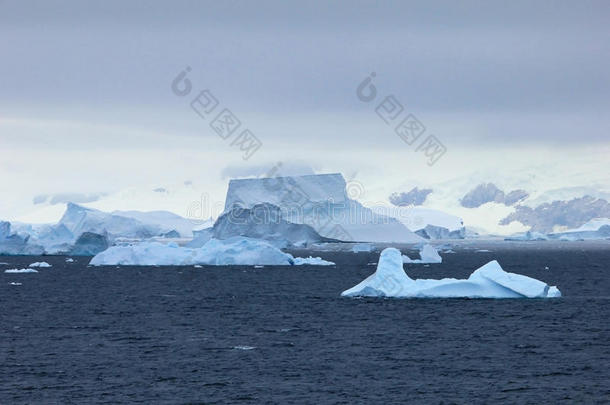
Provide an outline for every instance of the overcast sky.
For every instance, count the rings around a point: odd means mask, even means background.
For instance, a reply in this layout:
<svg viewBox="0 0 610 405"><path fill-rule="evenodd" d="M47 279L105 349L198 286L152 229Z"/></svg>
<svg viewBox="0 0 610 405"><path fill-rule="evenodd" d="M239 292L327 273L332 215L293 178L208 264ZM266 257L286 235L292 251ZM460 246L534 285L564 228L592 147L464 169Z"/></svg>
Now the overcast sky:
<svg viewBox="0 0 610 405"><path fill-rule="evenodd" d="M144 182L181 181L187 176L225 183L227 176L246 174L272 162L296 160L302 170L384 173L376 162L388 162L388 174L418 169L437 180L453 170L460 157L467 153L469 170L513 147L551 159L554 152L579 154L608 147L610 125L610 3L606 1L535 1L387 2L185 1L0 1L0 140L6 157L0 164L3 186L26 198L38 192L98 192ZM447 154L431 169L375 113L375 107L390 94L404 106L404 114L412 113L447 147ZM261 149L247 161L190 109L189 102L203 88L209 91L264 143ZM193 93L181 98L171 92L171 81L188 65ZM373 71L378 97L370 104L357 98L356 87ZM398 150L405 152L406 159L384 159Z"/></svg>

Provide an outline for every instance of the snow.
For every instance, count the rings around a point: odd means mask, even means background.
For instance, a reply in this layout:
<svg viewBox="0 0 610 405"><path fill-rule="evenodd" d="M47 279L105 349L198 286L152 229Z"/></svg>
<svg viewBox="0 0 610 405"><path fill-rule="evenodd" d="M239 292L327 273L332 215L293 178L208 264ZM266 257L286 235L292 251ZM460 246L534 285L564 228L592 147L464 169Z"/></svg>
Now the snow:
<svg viewBox="0 0 610 405"><path fill-rule="evenodd" d="M420 259L410 259L407 255L403 255L402 259L404 263L442 263L442 258L437 251L432 245L426 244L421 247L419 253L420 255Z"/></svg>
<svg viewBox="0 0 610 405"><path fill-rule="evenodd" d="M381 253L376 272L357 285L345 291L340 295L349 297L360 296L389 297L450 298L464 297L475 298L552 298L561 296L560 290L553 286L549 286L544 282L522 275L505 272L496 260L488 263L473 272L468 279L456 279L450 278L438 280L430 279L421 279L413 280L403 271L401 252L394 248L387 248Z"/></svg>
<svg viewBox="0 0 610 405"><path fill-rule="evenodd" d="M305 258L294 258L294 265L322 265L324 266L335 265L335 263L330 261L326 261L322 259L319 257L314 257L316 258L309 256L311 257Z"/></svg>
<svg viewBox="0 0 610 405"><path fill-rule="evenodd" d="M176 243L163 244L158 242L142 242L134 245L114 246L98 254L92 258L90 264L95 266L104 265L193 265L197 264L216 265L293 265L297 260L301 264L329 265L324 261L318 258L296 259L291 255L283 252L268 242L263 240L243 237L235 237L224 240L211 239L200 248L179 247Z"/></svg>
<svg viewBox="0 0 610 405"><path fill-rule="evenodd" d="M49 263L45 262L35 262L31 264L27 267L52 267Z"/></svg>
<svg viewBox="0 0 610 405"><path fill-rule="evenodd" d="M24 269L8 269L3 272L7 273L38 273L38 271L34 269L26 268L22 268Z"/></svg>

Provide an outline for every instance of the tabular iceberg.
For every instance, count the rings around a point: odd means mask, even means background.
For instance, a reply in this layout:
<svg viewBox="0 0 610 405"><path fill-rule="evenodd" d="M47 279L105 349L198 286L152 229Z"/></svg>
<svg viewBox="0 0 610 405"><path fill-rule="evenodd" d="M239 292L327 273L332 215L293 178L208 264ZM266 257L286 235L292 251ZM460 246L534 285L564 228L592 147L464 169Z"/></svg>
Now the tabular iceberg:
<svg viewBox="0 0 610 405"><path fill-rule="evenodd" d="M371 209L350 198L346 190L348 184L340 173L327 174L247 179L232 179L229 183L225 204L225 212L229 212L236 207L249 208L262 203L268 203L280 208L286 221L293 223L310 225L319 234L324 237L346 241L386 242L411 243L423 240L394 218L376 213Z"/></svg>
<svg viewBox="0 0 610 405"><path fill-rule="evenodd" d="M211 239L199 248L180 247L174 243L164 244L157 242L143 242L138 244L126 246L113 246L93 257L90 264L95 266L104 265L193 265L199 264L212 265L284 265L305 264L328 265L333 263L322 260L318 258L296 259L291 255L282 251L267 241L243 237L234 237L225 240Z"/></svg>
<svg viewBox="0 0 610 405"><path fill-rule="evenodd" d="M426 244L420 248L419 255L420 253L420 259L412 259L405 255L401 256L404 263L442 263L442 258L434 247L428 244Z"/></svg>
<svg viewBox="0 0 610 405"><path fill-rule="evenodd" d="M421 279L413 280L403 270L401 252L394 248L387 248L381 253L376 272L357 285L345 291L340 295L349 297L358 296L408 298L410 297L433 298L456 298L460 297L479 298L545 298L560 297L561 293L555 286L549 286L544 282L522 275L505 272L497 261L492 261L473 272L468 279L454 279L450 278L438 280L430 279Z"/></svg>

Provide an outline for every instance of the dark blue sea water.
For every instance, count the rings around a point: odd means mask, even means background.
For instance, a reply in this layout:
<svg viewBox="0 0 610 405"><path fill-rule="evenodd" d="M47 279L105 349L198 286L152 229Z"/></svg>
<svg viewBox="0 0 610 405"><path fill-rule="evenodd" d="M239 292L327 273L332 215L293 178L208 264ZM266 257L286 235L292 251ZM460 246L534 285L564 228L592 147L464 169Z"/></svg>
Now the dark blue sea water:
<svg viewBox="0 0 610 405"><path fill-rule="evenodd" d="M89 258L77 258L71 265L62 257L0 257L0 286L0 403L56 404L75 403L427 403L609 403L610 394L610 250L577 245L569 249L546 249L543 244L523 250L496 247L490 252L458 249L456 254L445 254L443 265L405 265L411 277L465 277L488 260L498 259L505 270L532 276L559 287L565 296L556 300L380 299L340 299L339 294L373 272L378 254L318 253L324 258L337 262L337 267L203 267L86 268ZM5 274L3 270L45 260L54 266L34 274Z"/></svg>

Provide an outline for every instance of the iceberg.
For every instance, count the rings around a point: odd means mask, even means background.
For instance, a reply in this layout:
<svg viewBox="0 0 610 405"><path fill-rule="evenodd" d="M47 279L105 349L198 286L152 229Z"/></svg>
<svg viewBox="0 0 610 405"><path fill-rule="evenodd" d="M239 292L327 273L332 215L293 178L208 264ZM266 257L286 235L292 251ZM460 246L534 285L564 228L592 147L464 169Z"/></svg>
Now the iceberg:
<svg viewBox="0 0 610 405"><path fill-rule="evenodd" d="M284 219L291 223L311 225L321 236L346 241L369 242L396 242L409 243L422 241L421 239L395 218L373 212L373 210L364 206L356 200L350 199L346 190L347 185L342 175L338 173L327 174L250 179L232 179L229 183L225 204L225 214L236 207L249 208L262 203L269 203L280 208Z"/></svg>
<svg viewBox="0 0 610 405"><path fill-rule="evenodd" d="M452 231L447 228L428 224L423 228L415 231L416 234L426 239L464 239L466 235L466 230L464 226L460 228Z"/></svg>
<svg viewBox="0 0 610 405"><path fill-rule="evenodd" d="M319 257L311 257L311 256L307 258L299 258L301 257L294 258L293 263L295 265L321 265L326 266L335 265L335 263L333 262L324 260Z"/></svg>
<svg viewBox="0 0 610 405"><path fill-rule="evenodd" d="M421 247L419 252L420 256L420 259L411 259L406 255L402 256L403 263L442 263L442 258L434 247L428 244L426 244Z"/></svg>
<svg viewBox="0 0 610 405"><path fill-rule="evenodd" d="M323 237L310 226L305 224L292 223L284 219L279 207L268 203L261 203L249 208L234 207L219 217L212 228L212 237L216 239L227 239L231 237L238 236L267 240L279 247L296 246L305 246L312 243L329 242L338 242L338 240Z"/></svg>
<svg viewBox="0 0 610 405"><path fill-rule="evenodd" d="M233 237L225 240L211 239L199 248L180 247L175 243L164 244L157 242L142 242L137 244L124 246L113 246L93 257L89 264L94 266L107 265L144 265L148 266L163 265L294 265L296 260L301 264L327 265L331 263L318 258L296 259L291 255L282 251L267 241L243 237Z"/></svg>
<svg viewBox="0 0 610 405"><path fill-rule="evenodd" d="M75 238L86 232L90 232L100 235L107 234L109 239L113 239L117 237L121 237L145 239L162 234L162 230L160 226L156 224L146 224L132 217L123 216L104 212L94 209L85 207L72 203L67 203L67 209L57 225L64 225L72 234Z"/></svg>
<svg viewBox="0 0 610 405"><path fill-rule="evenodd" d="M107 249L109 245L106 235L102 235L91 232L83 232L79 237L71 248L68 254L75 256L93 256Z"/></svg>
<svg viewBox="0 0 610 405"><path fill-rule="evenodd" d="M44 268L52 267L49 263L45 262L35 262L31 264L27 267L46 267Z"/></svg>
<svg viewBox="0 0 610 405"><path fill-rule="evenodd" d="M11 233L11 226L10 222L2 221L0 224L0 255L40 255L44 253L44 248L37 244L31 243L29 234L22 235L17 233Z"/></svg>
<svg viewBox="0 0 610 405"><path fill-rule="evenodd" d="M161 235L167 238L192 237L193 229L196 225L193 221L168 211L151 211L145 212L144 211L113 211L112 215L134 219L152 228L157 228L160 235Z"/></svg>
<svg viewBox="0 0 610 405"><path fill-rule="evenodd" d="M38 271L34 269L26 268L22 268L24 269L8 269L3 272L7 273L38 273Z"/></svg>
<svg viewBox="0 0 610 405"><path fill-rule="evenodd" d="M376 272L357 285L345 291L340 295L348 297L363 296L376 297L417 298L457 298L461 297L476 298L552 298L562 296L558 288L554 286L549 286L544 282L525 276L504 271L496 260L491 261L473 272L468 279L458 279L448 278L439 280L431 279L412 279L403 271L402 257L400 251L394 248L386 248L381 252Z"/></svg>

